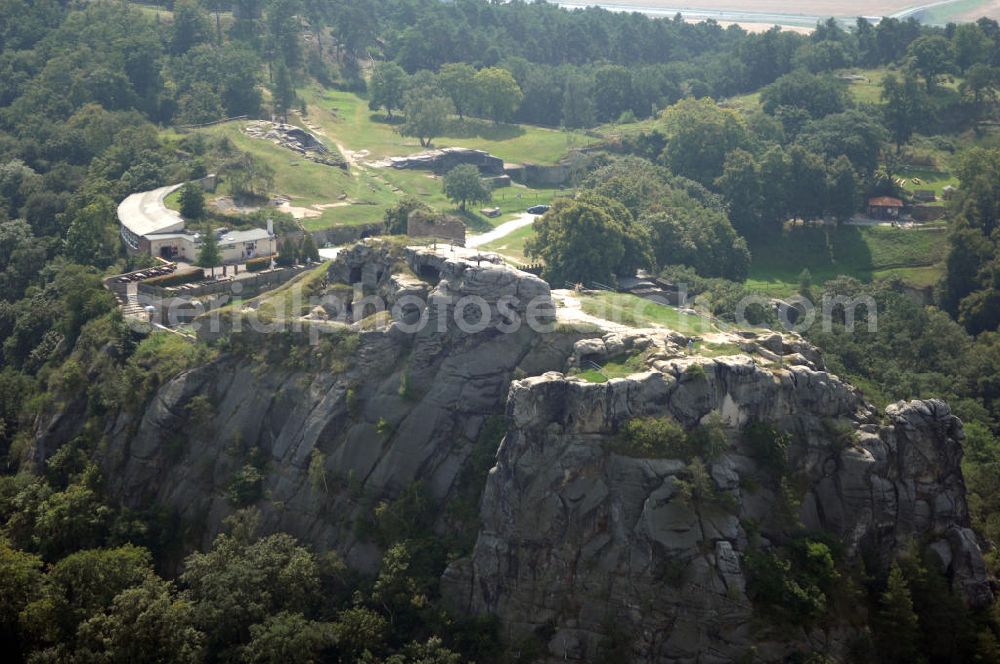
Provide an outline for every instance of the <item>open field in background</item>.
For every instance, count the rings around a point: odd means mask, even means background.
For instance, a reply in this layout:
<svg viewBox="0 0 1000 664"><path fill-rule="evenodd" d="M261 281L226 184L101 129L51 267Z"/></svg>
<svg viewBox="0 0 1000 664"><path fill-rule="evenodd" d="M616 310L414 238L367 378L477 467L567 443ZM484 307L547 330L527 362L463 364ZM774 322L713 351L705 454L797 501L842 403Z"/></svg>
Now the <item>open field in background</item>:
<svg viewBox="0 0 1000 664"><path fill-rule="evenodd" d="M957 0L935 6L935 0L873 0L869 2L862 0L803 0L793 4L783 0L553 0L558 4L570 7L578 7L596 4L606 8L668 16L678 12L685 14L691 22L712 18L722 23L738 23L751 31L762 23L797 26L814 24L817 17L834 17L849 19L859 16L908 16L912 13L926 24L942 24L952 21L973 21L982 16L1000 17L1000 3L995 0Z"/></svg>
<svg viewBox="0 0 1000 664"><path fill-rule="evenodd" d="M312 126L320 139L332 148L337 148L352 160L351 175L362 182L357 196L348 193L350 199L367 201L370 205L333 208L325 211L320 218L303 219L306 229L315 230L343 223L363 223L380 219L383 211L404 195L413 195L438 210L455 212L454 207L443 194L441 178L427 171L369 167L365 163L424 151L417 139L403 136L397 131L398 125L387 121L383 114L372 112L364 99L353 93L319 88L315 86L299 92L308 104L308 113L301 124ZM453 118L445 137L435 139L434 147L458 146L485 150L509 162L555 163L571 149L590 144L595 140L581 134L530 126L495 125L489 121ZM479 206L472 207L464 216L471 231L483 231L509 220L530 205L546 203L562 192L549 189L533 189L516 185L496 190L491 206L501 207L501 217L488 218L478 213ZM373 207L378 211L373 220Z"/></svg>
<svg viewBox="0 0 1000 664"><path fill-rule="evenodd" d="M923 22L931 24L944 24L948 22L972 22L984 16L996 19L1000 17L1000 0L960 0L952 4L940 7L936 7L926 10L923 16Z"/></svg>
<svg viewBox="0 0 1000 664"><path fill-rule="evenodd" d="M864 77L865 80L854 80L846 83L851 96L856 103L882 104L881 94L883 82L886 76L891 72L900 80L903 76L903 71L883 68L877 69L852 69L844 72ZM957 96L962 79L956 76L945 76L938 80L935 96L942 96L949 90Z"/></svg>
<svg viewBox="0 0 1000 664"><path fill-rule="evenodd" d="M700 9L722 11L736 11L818 15L831 16L886 16L911 7L922 4L919 0L801 0L793 4L785 0L592 0L591 4L611 7L661 9ZM585 4L587 0L578 0Z"/></svg>

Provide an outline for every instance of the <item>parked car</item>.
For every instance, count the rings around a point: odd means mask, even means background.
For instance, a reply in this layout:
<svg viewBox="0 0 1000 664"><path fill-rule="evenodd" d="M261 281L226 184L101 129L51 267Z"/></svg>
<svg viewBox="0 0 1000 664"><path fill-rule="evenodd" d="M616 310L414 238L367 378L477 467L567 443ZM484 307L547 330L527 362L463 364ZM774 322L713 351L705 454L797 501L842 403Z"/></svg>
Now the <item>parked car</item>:
<svg viewBox="0 0 1000 664"><path fill-rule="evenodd" d="M536 215L541 215L545 213L550 209L550 205L536 205L528 208L527 211L528 213Z"/></svg>

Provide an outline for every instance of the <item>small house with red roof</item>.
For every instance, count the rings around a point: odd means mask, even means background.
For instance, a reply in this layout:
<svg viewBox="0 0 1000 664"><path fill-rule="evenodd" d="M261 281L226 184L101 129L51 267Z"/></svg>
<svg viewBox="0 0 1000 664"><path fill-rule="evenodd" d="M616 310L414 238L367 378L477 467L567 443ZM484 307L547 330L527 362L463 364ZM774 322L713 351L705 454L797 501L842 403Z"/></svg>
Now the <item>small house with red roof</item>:
<svg viewBox="0 0 1000 664"><path fill-rule="evenodd" d="M868 216L875 219L890 220L899 220L905 202L897 198L884 196L882 197L875 197L868 200L867 209Z"/></svg>

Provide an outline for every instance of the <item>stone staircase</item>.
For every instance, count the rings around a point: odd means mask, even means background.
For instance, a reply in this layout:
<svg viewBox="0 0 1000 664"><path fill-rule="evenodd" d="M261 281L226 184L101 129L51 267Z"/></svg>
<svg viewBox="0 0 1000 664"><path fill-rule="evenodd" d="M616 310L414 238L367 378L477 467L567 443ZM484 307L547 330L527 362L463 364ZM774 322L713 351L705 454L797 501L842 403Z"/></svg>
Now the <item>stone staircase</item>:
<svg viewBox="0 0 1000 664"><path fill-rule="evenodd" d="M124 317L138 319L144 322L150 322L151 318L149 314L140 303L138 297L138 288L136 283L131 283L126 286L123 299L119 296L119 301L122 313Z"/></svg>

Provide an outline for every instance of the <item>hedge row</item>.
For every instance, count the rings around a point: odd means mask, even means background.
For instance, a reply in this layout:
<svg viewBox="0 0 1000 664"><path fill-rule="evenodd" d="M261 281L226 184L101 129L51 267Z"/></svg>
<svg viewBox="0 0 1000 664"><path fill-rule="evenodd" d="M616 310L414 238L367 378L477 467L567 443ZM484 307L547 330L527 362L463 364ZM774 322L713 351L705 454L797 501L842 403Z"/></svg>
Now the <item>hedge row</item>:
<svg viewBox="0 0 1000 664"><path fill-rule="evenodd" d="M269 268L271 263L272 257L258 257L250 260L246 262L245 269L250 272L255 272L264 270Z"/></svg>

